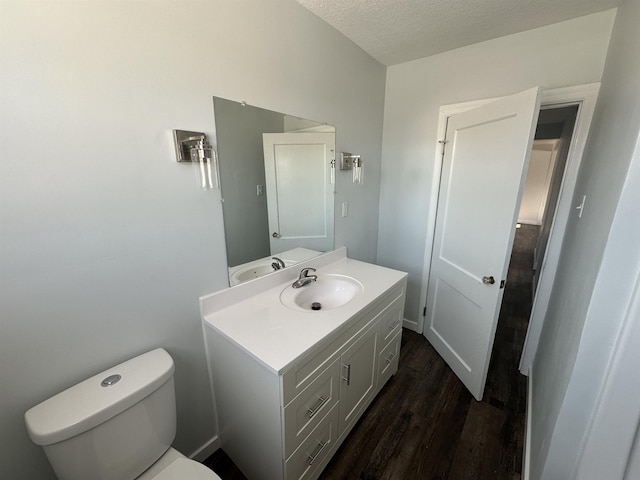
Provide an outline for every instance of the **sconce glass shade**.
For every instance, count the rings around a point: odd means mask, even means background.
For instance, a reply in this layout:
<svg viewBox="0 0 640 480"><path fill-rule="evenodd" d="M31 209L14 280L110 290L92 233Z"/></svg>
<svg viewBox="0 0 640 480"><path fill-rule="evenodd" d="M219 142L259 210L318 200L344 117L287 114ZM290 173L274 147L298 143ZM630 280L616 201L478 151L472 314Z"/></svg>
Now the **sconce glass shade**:
<svg viewBox="0 0 640 480"><path fill-rule="evenodd" d="M355 158L353 158L353 165L352 169L353 173L353 184L362 184L364 179L363 178L363 163L360 157L358 156Z"/></svg>
<svg viewBox="0 0 640 480"><path fill-rule="evenodd" d="M199 171L201 188L205 190L216 189L220 189L220 183L218 169L217 154L208 141L206 135L202 132L198 132L182 130L173 130L174 143L177 163L190 162L194 164Z"/></svg>
<svg viewBox="0 0 640 480"><path fill-rule="evenodd" d="M335 184L335 178L336 162L335 157L333 160L332 158L330 169L330 184Z"/></svg>
<svg viewBox="0 0 640 480"><path fill-rule="evenodd" d="M198 165L201 179L201 188L205 190L220 188L219 181L217 160L217 156L215 151L207 141L205 137L197 141L196 144L190 147L190 157L192 162ZM212 162L213 164L213 173L212 173Z"/></svg>
<svg viewBox="0 0 640 480"><path fill-rule="evenodd" d="M346 152L341 152L340 157L340 170L352 170L352 180L354 184L359 184L363 183L363 164L360 155L356 155Z"/></svg>

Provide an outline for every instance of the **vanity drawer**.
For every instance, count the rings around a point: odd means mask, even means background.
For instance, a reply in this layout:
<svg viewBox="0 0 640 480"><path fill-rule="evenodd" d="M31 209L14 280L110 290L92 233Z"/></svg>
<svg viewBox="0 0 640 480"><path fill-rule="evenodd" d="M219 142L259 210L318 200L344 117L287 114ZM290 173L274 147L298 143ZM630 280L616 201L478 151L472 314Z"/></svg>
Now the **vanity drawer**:
<svg viewBox="0 0 640 480"><path fill-rule="evenodd" d="M397 370L399 361L402 334L401 330L378 355L378 369L377 376L378 374L377 383L378 389L381 389L382 387Z"/></svg>
<svg viewBox="0 0 640 480"><path fill-rule="evenodd" d="M402 290L398 295L385 309L380 315L379 331L378 331L381 344L384 345L396 335L402 329L404 305L404 296Z"/></svg>
<svg viewBox="0 0 640 480"><path fill-rule="evenodd" d="M284 408L284 416L285 458L289 457L296 449L300 443L322 420L336 403L339 395L339 382L340 374L339 361L336 359L324 372L317 376L309 386Z"/></svg>
<svg viewBox="0 0 640 480"><path fill-rule="evenodd" d="M285 480L298 480L316 478L319 471L326 465L328 458L332 455L335 450L338 433L338 409L336 404L329 413L323 422L322 421L301 444L300 446L285 463Z"/></svg>

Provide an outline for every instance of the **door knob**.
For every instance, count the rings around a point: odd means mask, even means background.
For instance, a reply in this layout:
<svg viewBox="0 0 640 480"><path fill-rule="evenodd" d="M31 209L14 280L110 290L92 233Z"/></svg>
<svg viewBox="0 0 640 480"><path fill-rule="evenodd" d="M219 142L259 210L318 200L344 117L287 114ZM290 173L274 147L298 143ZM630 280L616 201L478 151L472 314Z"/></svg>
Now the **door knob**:
<svg viewBox="0 0 640 480"><path fill-rule="evenodd" d="M482 281L484 284L491 285L495 283L495 280L493 276L483 276Z"/></svg>
<svg viewBox="0 0 640 480"><path fill-rule="evenodd" d="M279 238L282 236L277 232L273 232L272 237L275 238Z"/></svg>

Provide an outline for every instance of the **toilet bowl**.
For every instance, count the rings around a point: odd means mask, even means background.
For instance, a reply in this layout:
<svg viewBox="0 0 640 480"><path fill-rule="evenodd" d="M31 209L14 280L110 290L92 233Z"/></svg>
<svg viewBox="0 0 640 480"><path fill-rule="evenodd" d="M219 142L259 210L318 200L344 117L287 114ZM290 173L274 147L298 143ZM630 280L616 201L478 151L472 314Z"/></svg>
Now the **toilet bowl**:
<svg viewBox="0 0 640 480"><path fill-rule="evenodd" d="M59 480L84 480L89 479L112 480L220 480L216 474L200 463L189 459L171 447L176 431L176 420L173 360L164 349L159 348L129 360L73 386L28 410L25 415L27 430L33 442L42 446Z"/></svg>

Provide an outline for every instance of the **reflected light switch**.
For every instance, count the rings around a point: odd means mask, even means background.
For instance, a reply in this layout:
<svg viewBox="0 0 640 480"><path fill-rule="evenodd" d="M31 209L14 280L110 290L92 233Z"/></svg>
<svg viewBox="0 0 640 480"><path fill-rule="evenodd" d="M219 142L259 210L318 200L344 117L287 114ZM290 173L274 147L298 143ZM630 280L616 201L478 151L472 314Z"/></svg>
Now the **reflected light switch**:
<svg viewBox="0 0 640 480"><path fill-rule="evenodd" d="M342 202L342 218L344 218L348 216L348 202Z"/></svg>
<svg viewBox="0 0 640 480"><path fill-rule="evenodd" d="M263 196L264 194L264 186L262 185L257 185L256 194L258 196Z"/></svg>

